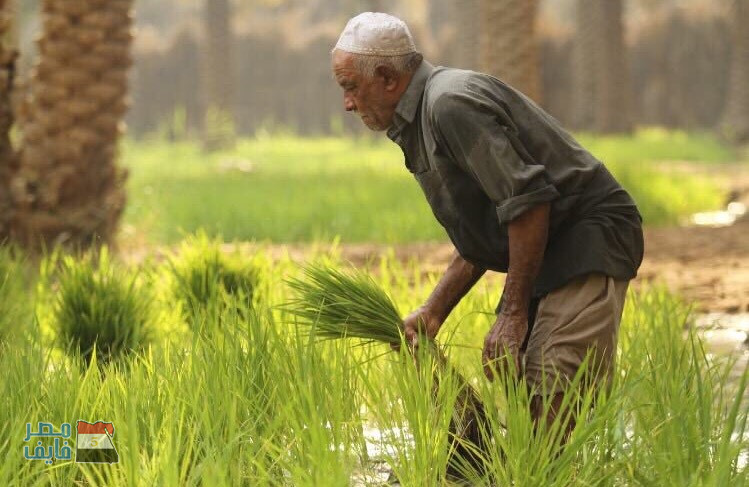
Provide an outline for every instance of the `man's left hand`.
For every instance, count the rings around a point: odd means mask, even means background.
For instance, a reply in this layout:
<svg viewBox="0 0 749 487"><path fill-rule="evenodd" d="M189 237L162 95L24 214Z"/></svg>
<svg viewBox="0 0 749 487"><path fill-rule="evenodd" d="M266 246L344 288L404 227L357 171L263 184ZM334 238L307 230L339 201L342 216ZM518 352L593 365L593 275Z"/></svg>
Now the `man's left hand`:
<svg viewBox="0 0 749 487"><path fill-rule="evenodd" d="M506 360L512 360L514 367L514 372L519 375L521 371L522 358L520 349L526 334L528 326L526 316L519 314L507 314L500 312L495 323L487 335L485 341L482 358L485 374L489 380L493 380L496 372L502 373L509 364Z"/></svg>

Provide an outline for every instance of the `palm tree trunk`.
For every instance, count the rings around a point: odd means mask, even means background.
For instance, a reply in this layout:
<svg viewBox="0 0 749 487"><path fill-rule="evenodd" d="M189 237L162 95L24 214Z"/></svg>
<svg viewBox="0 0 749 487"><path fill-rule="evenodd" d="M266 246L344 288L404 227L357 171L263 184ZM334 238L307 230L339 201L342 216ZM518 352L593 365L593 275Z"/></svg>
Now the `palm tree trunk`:
<svg viewBox="0 0 749 487"><path fill-rule="evenodd" d="M234 93L235 87L235 72L233 58L234 39L231 24L231 9L230 0L205 0L204 9L204 22L206 35L204 56L203 63L205 96L204 145L206 149L211 150L229 147L233 145L235 140Z"/></svg>
<svg viewBox="0 0 749 487"><path fill-rule="evenodd" d="M0 243L11 237L11 223L13 219L13 208L10 184L17 165L16 153L11 143L10 134L14 121L11 99L12 90L14 85L15 63L17 56L17 51L10 46L8 40L13 34L11 11L12 3L6 0L0 0Z"/></svg>
<svg viewBox="0 0 749 487"><path fill-rule="evenodd" d="M481 69L486 72L501 79L524 93L537 102L541 101L541 89L537 40L535 25L538 0L481 0L479 29L481 33L480 58Z"/></svg>
<svg viewBox="0 0 749 487"><path fill-rule="evenodd" d="M479 10L479 0L464 0L460 2L451 3L453 17L457 27L454 42L456 43L454 67L475 70L480 70L479 58L480 50L480 34L479 21L480 17Z"/></svg>
<svg viewBox="0 0 749 487"><path fill-rule="evenodd" d="M368 11L375 12L386 12L385 4L385 0L365 0L365 5Z"/></svg>
<svg viewBox="0 0 749 487"><path fill-rule="evenodd" d="M117 141L123 129L123 118L126 111L127 80L131 57L133 0L44 0L42 7L43 33L39 43L39 60L32 73L24 116L21 120L23 135L20 167L13 184L20 194L18 221L20 239L32 247L60 243L80 247L103 243L113 243L118 222L125 204L124 182L127 174L115 164Z"/></svg>
<svg viewBox="0 0 749 487"><path fill-rule="evenodd" d="M733 50L729 89L722 124L722 131L729 140L739 143L749 141L749 0L734 0L733 23Z"/></svg>
<svg viewBox="0 0 749 487"><path fill-rule="evenodd" d="M629 92L630 88L624 39L622 0L577 0L577 32L574 54L574 84L573 93L575 112L575 123L578 128L589 129L602 133L629 132L632 128L632 119L629 107Z"/></svg>
<svg viewBox="0 0 749 487"><path fill-rule="evenodd" d="M430 23L430 0L410 0L408 4L409 29L415 39L416 44L419 50L428 58L434 58L438 53L435 36Z"/></svg>
<svg viewBox="0 0 749 487"><path fill-rule="evenodd" d="M599 0L577 0L576 11L576 22L577 26L574 41L574 48L572 53L573 61L573 85L572 89L573 109L573 122L576 129L592 130L595 124L596 88L596 76L597 68L594 61L596 57L597 39L597 29L593 28L596 21L595 9Z"/></svg>

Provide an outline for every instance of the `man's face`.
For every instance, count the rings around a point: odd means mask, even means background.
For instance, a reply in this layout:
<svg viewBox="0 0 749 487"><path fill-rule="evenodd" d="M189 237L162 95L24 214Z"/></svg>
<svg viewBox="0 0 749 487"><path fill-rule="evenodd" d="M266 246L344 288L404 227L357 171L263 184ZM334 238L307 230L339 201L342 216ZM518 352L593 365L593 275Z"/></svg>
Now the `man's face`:
<svg viewBox="0 0 749 487"><path fill-rule="evenodd" d="M378 74L370 78L365 77L355 68L352 54L344 51L335 51L333 55L333 70L336 80L343 90L344 107L346 111L352 111L358 114L366 126L373 131L385 131L391 126L399 96L393 91L393 84L398 82Z"/></svg>

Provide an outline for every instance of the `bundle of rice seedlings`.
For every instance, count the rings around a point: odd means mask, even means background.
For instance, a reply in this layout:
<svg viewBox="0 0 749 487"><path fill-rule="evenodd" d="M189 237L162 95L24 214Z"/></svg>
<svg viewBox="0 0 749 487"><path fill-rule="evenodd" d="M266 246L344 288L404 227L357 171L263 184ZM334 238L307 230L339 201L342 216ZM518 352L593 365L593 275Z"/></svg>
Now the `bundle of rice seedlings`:
<svg viewBox="0 0 749 487"><path fill-rule="evenodd" d="M288 285L296 292L297 298L288 302L282 308L297 318L299 323L309 327L310 336L317 340L356 339L361 344L381 343L388 344L402 344L403 321L396 306L387 294L367 275L358 271L344 272L321 264L313 264L304 269L304 278L287 280ZM439 375L450 374L459 388L450 425L450 434L454 439L453 448L448 466L448 474L459 475L470 469L484 471L480 453L485 451L488 423L483 404L477 392L459 371L450 365L441 347L436 342L430 341L427 349L434 356L441 373L434 375L433 389L439 388Z"/></svg>
<svg viewBox="0 0 749 487"><path fill-rule="evenodd" d="M64 259L57 297L54 307L54 319L62 346L73 346L88 363L96 356L97 361L102 364L125 357L129 352L143 348L148 342L152 316L152 301L150 292L138 283L136 275L117 267L110 261L107 250L103 248L97 258L89 254L78 261L69 255Z"/></svg>
<svg viewBox="0 0 749 487"><path fill-rule="evenodd" d="M174 284L173 290L176 297L182 304L189 318L196 320L208 311L223 309L228 299L251 307L257 296L259 281L259 273L253 265L243 261L237 256L228 255L222 252L217 241L210 240L203 232L189 238L182 244L178 256L172 257L169 262Z"/></svg>

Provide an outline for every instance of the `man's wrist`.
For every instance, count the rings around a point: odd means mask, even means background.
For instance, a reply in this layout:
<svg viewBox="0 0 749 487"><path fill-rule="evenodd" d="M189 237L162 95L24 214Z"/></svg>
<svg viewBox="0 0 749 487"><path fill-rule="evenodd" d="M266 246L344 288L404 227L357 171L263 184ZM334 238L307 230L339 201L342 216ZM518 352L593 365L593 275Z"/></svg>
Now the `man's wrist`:
<svg viewBox="0 0 749 487"><path fill-rule="evenodd" d="M528 310L520 308L511 308L509 309L502 309L499 314L506 318L510 318L514 320L524 318L527 320L528 316Z"/></svg>
<svg viewBox="0 0 749 487"><path fill-rule="evenodd" d="M441 325L445 322L450 312L444 304L439 303L428 300L423 307L424 311L429 315Z"/></svg>
<svg viewBox="0 0 749 487"><path fill-rule="evenodd" d="M516 312L500 311L494 326L510 327L514 330L520 332L526 332L528 325L528 313L526 309L525 313L520 311Z"/></svg>

